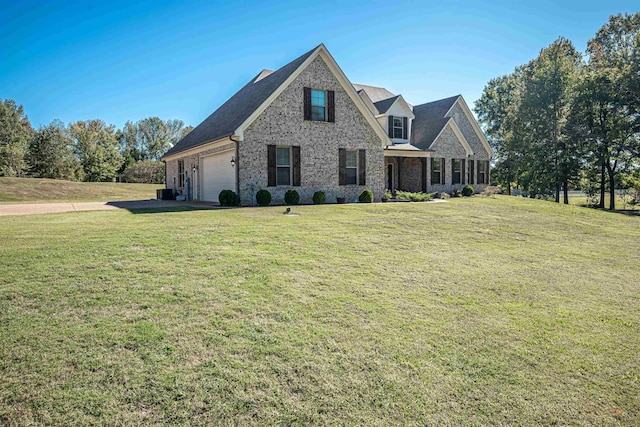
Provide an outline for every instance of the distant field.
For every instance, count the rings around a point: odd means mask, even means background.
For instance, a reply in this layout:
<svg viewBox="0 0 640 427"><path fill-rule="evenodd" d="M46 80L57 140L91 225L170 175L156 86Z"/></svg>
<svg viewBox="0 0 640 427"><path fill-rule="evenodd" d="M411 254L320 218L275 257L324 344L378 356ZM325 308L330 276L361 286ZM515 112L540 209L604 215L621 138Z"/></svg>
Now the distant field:
<svg viewBox="0 0 640 427"><path fill-rule="evenodd" d="M500 196L493 198L452 199L447 203L397 203L297 206L286 216L282 207L203 210L109 211L0 217L0 425L470 425L639 425L640 415L640 218L522 198Z"/></svg>
<svg viewBox="0 0 640 427"><path fill-rule="evenodd" d="M165 187L164 185L152 184L106 183L90 183L34 178L16 178L0 177L0 203L60 202L83 201L107 201L151 199L156 197L156 189Z"/></svg>
<svg viewBox="0 0 640 427"><path fill-rule="evenodd" d="M573 205L582 206L586 206L588 201L586 196L569 196L569 203ZM620 210L624 209L624 204L622 199L620 195L617 195L615 201L616 205L616 210ZM608 209L610 205L609 193L607 193L605 197L605 209ZM632 206L628 205L627 204L626 209L628 210L632 210ZM640 210L640 206L636 206L634 210Z"/></svg>

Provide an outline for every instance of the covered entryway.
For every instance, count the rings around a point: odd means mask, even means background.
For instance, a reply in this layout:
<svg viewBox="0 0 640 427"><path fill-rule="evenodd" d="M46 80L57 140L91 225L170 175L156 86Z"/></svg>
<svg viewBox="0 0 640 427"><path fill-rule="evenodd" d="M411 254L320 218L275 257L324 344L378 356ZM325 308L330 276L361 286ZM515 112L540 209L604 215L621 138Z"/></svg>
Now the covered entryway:
<svg viewBox="0 0 640 427"><path fill-rule="evenodd" d="M199 190L201 195L200 200L214 202L218 202L218 196L221 191L227 189L236 191L236 171L232 161L234 158L235 150L229 150L224 152L200 158L200 181L201 185Z"/></svg>

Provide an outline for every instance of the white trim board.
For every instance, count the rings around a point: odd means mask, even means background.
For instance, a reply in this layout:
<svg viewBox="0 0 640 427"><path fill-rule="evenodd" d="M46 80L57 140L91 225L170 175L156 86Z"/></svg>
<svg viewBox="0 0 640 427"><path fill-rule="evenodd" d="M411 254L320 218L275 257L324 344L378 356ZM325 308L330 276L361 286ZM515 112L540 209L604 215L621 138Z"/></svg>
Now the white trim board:
<svg viewBox="0 0 640 427"><path fill-rule="evenodd" d="M398 95L395 101L391 104L387 110L387 112L383 113L380 115L388 115L386 116L390 115L386 113L393 108L392 107L396 104L401 100L403 105L402 104L402 108L406 110L409 113L408 118L413 119L415 119L415 116L412 110L402 96L403 95Z"/></svg>
<svg viewBox="0 0 640 427"><path fill-rule="evenodd" d="M226 136L198 145L189 149L167 156L161 158L164 162L180 158L199 153L199 152L209 150L230 143L234 142L230 136Z"/></svg>

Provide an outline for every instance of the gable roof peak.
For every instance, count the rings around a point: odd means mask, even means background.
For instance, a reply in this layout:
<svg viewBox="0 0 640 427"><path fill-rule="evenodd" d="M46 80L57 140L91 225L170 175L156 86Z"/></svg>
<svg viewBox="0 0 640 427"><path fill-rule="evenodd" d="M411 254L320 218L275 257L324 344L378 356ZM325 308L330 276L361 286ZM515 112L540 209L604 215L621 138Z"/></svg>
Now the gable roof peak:
<svg viewBox="0 0 640 427"><path fill-rule="evenodd" d="M254 80L253 78L253 83L257 83L257 82L274 73L274 70L264 69L258 74L258 75Z"/></svg>
<svg viewBox="0 0 640 427"><path fill-rule="evenodd" d="M443 118L446 113L461 96L462 95L455 95L450 97L414 106L414 111L416 108L421 109L434 109L439 110L443 108L448 105L449 106L444 110L443 115L442 113Z"/></svg>
<svg viewBox="0 0 640 427"><path fill-rule="evenodd" d="M380 114L382 114L386 113L389 109L401 95L397 95L386 99L375 102L374 103L375 107L376 107Z"/></svg>
<svg viewBox="0 0 640 427"><path fill-rule="evenodd" d="M167 152L163 157L181 152L220 138L232 135L237 128L275 91L321 46L318 46L302 55L268 75L262 75L264 70L251 80Z"/></svg>

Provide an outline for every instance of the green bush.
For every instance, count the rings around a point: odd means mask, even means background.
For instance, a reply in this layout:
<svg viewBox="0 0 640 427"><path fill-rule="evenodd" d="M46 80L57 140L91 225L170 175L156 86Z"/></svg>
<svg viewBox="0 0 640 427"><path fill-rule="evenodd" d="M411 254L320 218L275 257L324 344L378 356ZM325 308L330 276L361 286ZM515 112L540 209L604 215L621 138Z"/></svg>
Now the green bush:
<svg viewBox="0 0 640 427"><path fill-rule="evenodd" d="M267 206L271 203L272 199L272 197L271 193L267 190L262 189L264 190L259 190L256 195L256 200L259 206Z"/></svg>
<svg viewBox="0 0 640 427"><path fill-rule="evenodd" d="M324 192L320 191L316 191L313 195L313 197L312 199L314 204L324 204L326 201L326 196Z"/></svg>
<svg viewBox="0 0 640 427"><path fill-rule="evenodd" d="M365 189L360 195L358 199L360 203L372 203L373 201L373 193L370 189Z"/></svg>
<svg viewBox="0 0 640 427"><path fill-rule="evenodd" d="M474 188L470 185L465 185L462 190L462 194L464 197L468 197L473 195L475 193Z"/></svg>
<svg viewBox="0 0 640 427"><path fill-rule="evenodd" d="M295 190L288 190L285 194L284 199L286 204L289 205L296 205L299 203L300 197L297 191Z"/></svg>
<svg viewBox="0 0 640 427"><path fill-rule="evenodd" d="M416 193L397 190L396 195L396 200L402 201L421 202L425 201L429 201L433 199L435 193L426 193L418 192Z"/></svg>
<svg viewBox="0 0 640 427"><path fill-rule="evenodd" d="M222 190L219 194L219 202L221 206L237 206L241 203L239 197L233 190Z"/></svg>

